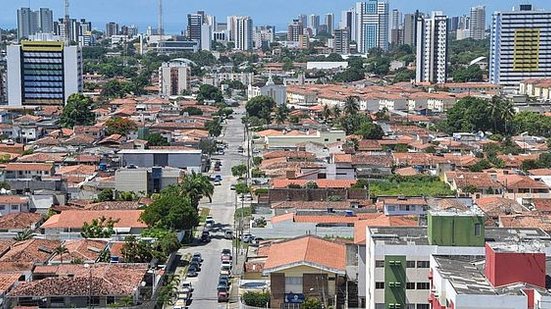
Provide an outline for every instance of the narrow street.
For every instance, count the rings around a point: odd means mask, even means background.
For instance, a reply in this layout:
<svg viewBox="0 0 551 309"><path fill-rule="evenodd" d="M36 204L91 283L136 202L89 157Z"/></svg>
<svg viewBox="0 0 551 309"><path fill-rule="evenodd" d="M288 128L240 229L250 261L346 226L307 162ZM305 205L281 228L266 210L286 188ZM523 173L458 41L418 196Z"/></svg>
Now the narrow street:
<svg viewBox="0 0 551 309"><path fill-rule="evenodd" d="M234 119L228 119L222 134L218 139L227 143L229 147L225 150L225 154L221 156L214 155L212 159L220 159L222 163L221 171L214 173L222 176L221 185L215 187L211 203L206 199L202 199L200 207L210 208L210 214L214 219L216 223L211 234L211 242L205 245L188 247L179 251L180 254L184 255L188 253L200 252L204 260L201 270L197 278L189 278L185 280L192 282L194 289L190 308L194 309L219 308L227 308L227 303L217 303L217 286L221 263L220 258L220 254L223 248L232 249L232 241L224 239L224 229L233 229L233 221L235 202L235 193L230 188L231 184L236 183L237 179L231 175L231 167L241 163L245 163L246 159L242 154L238 153L238 147L243 145L243 134L244 126L241 122L242 113L244 112L244 107L234 108Z"/></svg>

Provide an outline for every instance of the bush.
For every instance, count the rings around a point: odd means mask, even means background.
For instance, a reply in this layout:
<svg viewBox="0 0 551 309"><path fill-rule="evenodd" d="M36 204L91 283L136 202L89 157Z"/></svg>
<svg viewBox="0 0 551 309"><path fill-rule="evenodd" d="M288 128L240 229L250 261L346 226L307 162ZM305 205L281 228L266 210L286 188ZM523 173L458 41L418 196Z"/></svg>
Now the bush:
<svg viewBox="0 0 551 309"><path fill-rule="evenodd" d="M270 294L267 292L256 292L246 291L242 296L243 301L246 305L255 307L259 307L263 308L267 306L269 304L270 298Z"/></svg>

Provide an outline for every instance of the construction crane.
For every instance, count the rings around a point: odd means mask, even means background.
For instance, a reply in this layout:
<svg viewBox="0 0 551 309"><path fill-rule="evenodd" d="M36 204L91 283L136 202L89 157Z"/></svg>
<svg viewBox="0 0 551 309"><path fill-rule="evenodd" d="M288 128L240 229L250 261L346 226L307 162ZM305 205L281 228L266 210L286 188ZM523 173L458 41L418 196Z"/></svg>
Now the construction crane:
<svg viewBox="0 0 551 309"><path fill-rule="evenodd" d="M164 34L163 8L163 0L158 0L158 33L162 40L162 37ZM69 0L65 0L67 1Z"/></svg>
<svg viewBox="0 0 551 309"><path fill-rule="evenodd" d="M64 23L65 33L64 37L65 41L65 46L69 46L70 44L70 34L69 7L69 0L64 0L64 8L65 12L64 19Z"/></svg>

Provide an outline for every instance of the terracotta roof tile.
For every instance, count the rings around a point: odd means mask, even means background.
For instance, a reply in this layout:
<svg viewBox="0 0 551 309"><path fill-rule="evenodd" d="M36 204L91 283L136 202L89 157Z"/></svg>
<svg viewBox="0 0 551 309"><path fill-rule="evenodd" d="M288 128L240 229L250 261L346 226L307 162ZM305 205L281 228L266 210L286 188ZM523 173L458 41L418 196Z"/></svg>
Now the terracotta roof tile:
<svg viewBox="0 0 551 309"><path fill-rule="evenodd" d="M56 240L36 239L32 239L19 242L12 245L7 253L0 257L0 262L28 262L43 263L47 261L53 253L55 248L61 244L61 242Z"/></svg>
<svg viewBox="0 0 551 309"><path fill-rule="evenodd" d="M340 179L331 180L331 179L304 180L280 179L273 179L272 184L273 188L285 188L292 184L303 186L309 182L313 181L317 184L319 188L349 188L357 182L356 180Z"/></svg>
<svg viewBox="0 0 551 309"><path fill-rule="evenodd" d="M39 223L42 222L43 218L41 214L35 213L27 213L21 212L19 213L11 213L0 217L0 229L5 229L9 230L18 229L23 229L27 228L32 229L36 228Z"/></svg>
<svg viewBox="0 0 551 309"><path fill-rule="evenodd" d="M91 223L93 219L98 219L102 217L111 218L114 220L120 219L114 226L123 228L131 227L138 228L144 228L148 226L140 220L141 210L70 210L66 211L63 211L59 214L51 216L40 228L71 228L80 229L85 222Z"/></svg>
<svg viewBox="0 0 551 309"><path fill-rule="evenodd" d="M53 168L53 164L41 163L8 163L6 166L5 170L8 171L51 171Z"/></svg>
<svg viewBox="0 0 551 309"><path fill-rule="evenodd" d="M344 245L335 243L312 236L306 236L295 239L289 240L279 243L272 244L264 268L266 272L276 271L281 268L294 267L303 264L309 265L313 267L317 267L340 273L344 272L346 267L346 250Z"/></svg>

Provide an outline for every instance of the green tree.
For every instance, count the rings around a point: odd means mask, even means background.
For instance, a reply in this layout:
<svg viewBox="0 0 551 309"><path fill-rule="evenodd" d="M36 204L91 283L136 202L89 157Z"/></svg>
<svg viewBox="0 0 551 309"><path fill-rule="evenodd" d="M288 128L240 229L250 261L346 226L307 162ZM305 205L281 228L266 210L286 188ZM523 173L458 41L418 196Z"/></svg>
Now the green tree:
<svg viewBox="0 0 551 309"><path fill-rule="evenodd" d="M483 170L491 168L492 166L491 162L488 160L484 159L479 161L469 168L470 171L473 172L482 172Z"/></svg>
<svg viewBox="0 0 551 309"><path fill-rule="evenodd" d="M221 120L216 118L216 119L209 121L208 120L205 124L205 127L208 131L210 136L216 137L220 135L222 132L222 126L220 121Z"/></svg>
<svg viewBox="0 0 551 309"><path fill-rule="evenodd" d="M61 244L62 245L57 246L54 250L55 255L59 256L60 260L60 264L63 264L63 255L68 253L69 252L65 245Z"/></svg>
<svg viewBox="0 0 551 309"><path fill-rule="evenodd" d="M191 198L192 206L196 209L198 208L199 202L202 197L207 197L211 203L212 201L212 196L214 192L214 185L209 181L208 177L199 173L192 172L185 175L177 188L179 190L179 194L183 196L188 196Z"/></svg>
<svg viewBox="0 0 551 309"><path fill-rule="evenodd" d="M235 189L236 193L241 195L242 194L246 194L251 192L251 189L246 183L240 182L237 185L236 183Z"/></svg>
<svg viewBox="0 0 551 309"><path fill-rule="evenodd" d="M97 195L97 199L99 202L112 201L114 196L114 193L112 189L104 189Z"/></svg>
<svg viewBox="0 0 551 309"><path fill-rule="evenodd" d="M181 195L179 189L175 186L170 186L172 187L165 188L154 200L150 205L145 208L140 217L142 221L151 227L161 228L169 230L190 230L198 224L199 220L197 209L192 206L192 202L190 196Z"/></svg>
<svg viewBox="0 0 551 309"><path fill-rule="evenodd" d="M199 116L203 115L203 111L202 110L198 108L193 106L189 106L182 110L185 114L186 113L191 116Z"/></svg>
<svg viewBox="0 0 551 309"><path fill-rule="evenodd" d="M28 228L27 228L22 231L17 233L17 234L13 239L18 242L19 242L31 239L34 237L34 232Z"/></svg>
<svg viewBox="0 0 551 309"><path fill-rule="evenodd" d="M322 304L319 300L315 298L310 297L308 298L307 298L301 306L302 309L323 309Z"/></svg>
<svg viewBox="0 0 551 309"><path fill-rule="evenodd" d="M380 139L384 136L384 132L380 125L367 121L362 121L357 131L355 131L355 134L361 135L364 139Z"/></svg>
<svg viewBox="0 0 551 309"><path fill-rule="evenodd" d="M456 70L453 74L453 81L456 82L479 82L483 81L483 77L484 73L483 72L478 65L473 65L466 67L462 67Z"/></svg>
<svg viewBox="0 0 551 309"><path fill-rule="evenodd" d="M317 183L314 181L310 181L308 182L303 186L307 189L317 189L319 188Z"/></svg>
<svg viewBox="0 0 551 309"><path fill-rule="evenodd" d="M164 137L159 133L152 133L147 135L146 140L147 141L149 146L169 146L170 144L165 137Z"/></svg>
<svg viewBox="0 0 551 309"><path fill-rule="evenodd" d="M137 126L135 122L129 119L125 118L118 117L114 117L109 119L108 119L105 124L107 128L107 133L108 135L115 134L119 134L125 136L129 133L133 131L137 130Z"/></svg>
<svg viewBox="0 0 551 309"><path fill-rule="evenodd" d="M68 98L66 106L65 104L62 114L60 118L60 122L62 126L68 128L72 128L76 125L92 125L95 120L95 116L92 111L93 107L93 103L91 99L81 94L73 94Z"/></svg>
<svg viewBox="0 0 551 309"><path fill-rule="evenodd" d="M105 98L122 98L127 94L129 89L127 83L118 81L119 80L111 80L109 81L103 85L100 95Z"/></svg>
<svg viewBox="0 0 551 309"><path fill-rule="evenodd" d="M531 135L534 135L547 137L551 137L551 117L546 116L542 114L526 111L524 111L514 115L513 122L514 131L518 134L526 132Z"/></svg>
<svg viewBox="0 0 551 309"><path fill-rule="evenodd" d="M249 117L258 117L259 119L263 119L268 123L270 123L271 117L271 113L277 103L270 97L266 96L257 96L248 101L246 105L246 112Z"/></svg>
<svg viewBox="0 0 551 309"><path fill-rule="evenodd" d="M84 238L110 238L114 232L114 226L120 219L114 220L111 218L107 218L104 216L102 216L98 219L93 219L91 223L85 222L81 229L81 236Z"/></svg>
<svg viewBox="0 0 551 309"><path fill-rule="evenodd" d="M247 166L244 164L238 164L240 165L236 165L231 168L232 175L235 177L242 177L247 171Z"/></svg>
<svg viewBox="0 0 551 309"><path fill-rule="evenodd" d="M211 139L201 139L199 142L198 147L202 152L204 154L212 155L217 149L217 145L215 140Z"/></svg>
<svg viewBox="0 0 551 309"><path fill-rule="evenodd" d="M290 110L288 109L286 105L280 105L276 108L275 113L275 119L274 119L277 124L283 124L287 119L289 115Z"/></svg>
<svg viewBox="0 0 551 309"><path fill-rule="evenodd" d="M359 100L361 99L357 96L348 96L345 101L344 106L344 111L346 115L356 115L360 108Z"/></svg>
<svg viewBox="0 0 551 309"><path fill-rule="evenodd" d="M121 251L124 262L129 263L148 263L152 260L153 256L153 249L151 243L143 240L139 240L134 236L129 236L125 238Z"/></svg>
<svg viewBox="0 0 551 309"><path fill-rule="evenodd" d="M223 102L224 98L222 93L220 89L214 86L206 84L202 84L199 89L199 92L197 96L197 101L201 103L205 101Z"/></svg>

